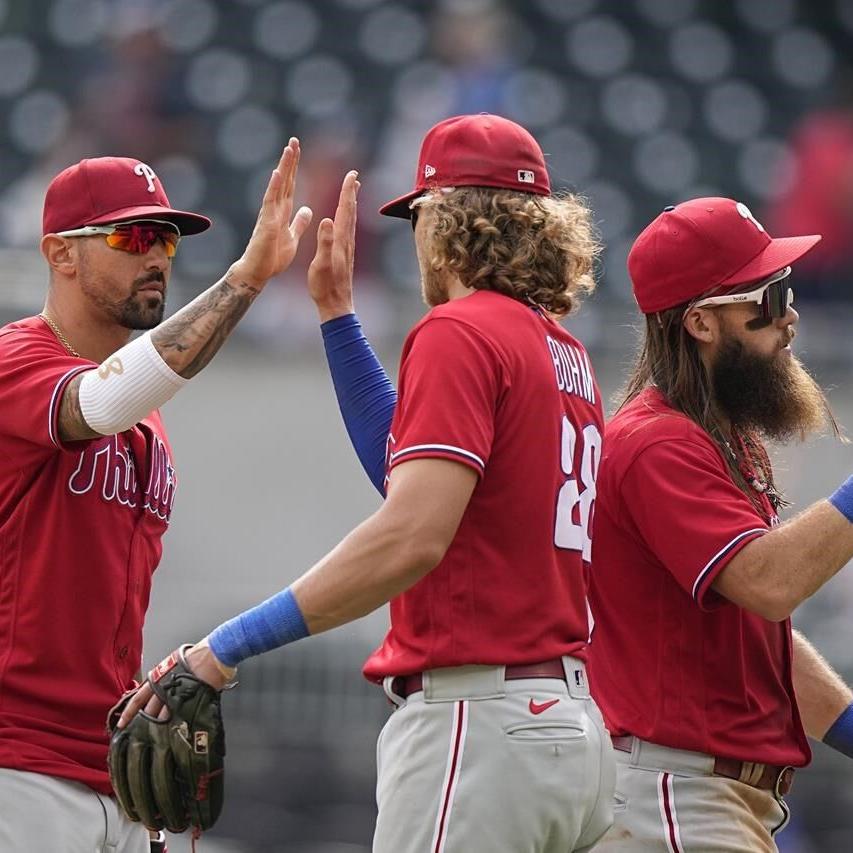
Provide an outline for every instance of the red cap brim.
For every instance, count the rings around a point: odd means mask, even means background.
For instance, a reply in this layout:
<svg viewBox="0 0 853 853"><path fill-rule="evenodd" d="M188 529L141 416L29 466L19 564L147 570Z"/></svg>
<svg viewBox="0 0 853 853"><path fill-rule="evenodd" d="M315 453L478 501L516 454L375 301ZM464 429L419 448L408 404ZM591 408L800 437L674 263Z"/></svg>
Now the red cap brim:
<svg viewBox="0 0 853 853"><path fill-rule="evenodd" d="M416 189L405 195L397 198L381 206L378 212L383 215L406 219L411 219L411 210L409 206L412 201L425 191L422 189Z"/></svg>
<svg viewBox="0 0 853 853"><path fill-rule="evenodd" d="M728 287L761 280L790 265L810 251L821 239L821 235L806 235L797 237L776 238L771 240L764 249L744 266L720 283Z"/></svg>
<svg viewBox="0 0 853 853"><path fill-rule="evenodd" d="M154 205L146 206L136 206L115 210L94 219L88 220L83 224L92 225L111 223L123 220L140 219L157 219L172 222L177 226L182 236L198 234L208 229L212 224L209 218L200 214Z"/></svg>

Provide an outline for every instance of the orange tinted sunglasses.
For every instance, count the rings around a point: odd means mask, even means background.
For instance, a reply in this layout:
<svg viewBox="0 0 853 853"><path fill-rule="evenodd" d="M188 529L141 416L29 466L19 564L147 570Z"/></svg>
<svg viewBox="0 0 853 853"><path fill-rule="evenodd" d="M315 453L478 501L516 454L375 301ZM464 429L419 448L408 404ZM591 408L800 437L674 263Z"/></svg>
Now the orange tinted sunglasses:
<svg viewBox="0 0 853 853"><path fill-rule="evenodd" d="M146 254L158 240L163 243L168 258L174 258L181 238L177 226L170 222L158 220L136 220L126 222L87 226L57 233L60 237L76 237L104 235L110 247L123 251L136 254Z"/></svg>

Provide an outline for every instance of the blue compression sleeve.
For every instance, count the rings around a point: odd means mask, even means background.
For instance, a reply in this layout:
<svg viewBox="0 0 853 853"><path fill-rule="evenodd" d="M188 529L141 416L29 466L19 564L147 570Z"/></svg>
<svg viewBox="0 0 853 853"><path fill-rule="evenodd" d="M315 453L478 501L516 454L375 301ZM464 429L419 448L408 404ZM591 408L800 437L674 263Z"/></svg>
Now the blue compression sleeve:
<svg viewBox="0 0 853 853"><path fill-rule="evenodd" d="M850 704L824 735L823 742L849 757L853 758L853 704Z"/></svg>
<svg viewBox="0 0 853 853"><path fill-rule="evenodd" d="M326 354L340 410L349 436L361 464L376 489L384 496L385 460L386 444L397 400L398 394L363 333L360 322L354 313L322 323L321 328Z"/></svg>
<svg viewBox="0 0 853 853"><path fill-rule="evenodd" d="M255 607L218 626L208 637L210 647L218 659L227 666L236 666L243 660L308 636L309 632L298 604L290 589L286 588Z"/></svg>

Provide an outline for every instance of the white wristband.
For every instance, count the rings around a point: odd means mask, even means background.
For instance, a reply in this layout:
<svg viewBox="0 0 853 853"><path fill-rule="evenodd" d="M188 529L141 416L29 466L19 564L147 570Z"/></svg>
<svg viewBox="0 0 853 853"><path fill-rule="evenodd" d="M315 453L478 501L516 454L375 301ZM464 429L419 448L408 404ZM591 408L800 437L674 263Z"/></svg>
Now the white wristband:
<svg viewBox="0 0 853 853"><path fill-rule="evenodd" d="M80 410L87 424L94 430L104 435L110 435L129 429L170 399L188 380L178 375L165 363L154 345L148 332L121 348L106 359L99 367L84 374L79 387Z"/></svg>

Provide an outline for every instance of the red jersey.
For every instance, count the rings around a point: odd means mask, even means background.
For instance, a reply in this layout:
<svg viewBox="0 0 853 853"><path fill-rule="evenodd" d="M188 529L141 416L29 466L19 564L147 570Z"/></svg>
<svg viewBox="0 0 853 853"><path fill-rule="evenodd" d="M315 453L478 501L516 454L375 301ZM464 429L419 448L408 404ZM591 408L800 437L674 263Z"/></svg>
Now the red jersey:
<svg viewBox="0 0 853 853"><path fill-rule="evenodd" d="M732 479L718 446L694 421L670 408L659 391L647 388L608 423L598 486L600 499L595 518L595 556L589 597L596 622L590 653L590 684L612 735L630 734L657 744L730 758L780 765L804 766L811 758L798 712L792 681L792 642L790 621L774 623L735 605L714 591L713 581L740 549L769 529L766 521Z"/></svg>
<svg viewBox="0 0 853 853"><path fill-rule="evenodd" d="M388 470L413 458L451 459L474 469L480 477L451 546L436 568L407 591L391 601L391 627L381 647L368 659L363 672L371 680L441 667L477 664L518 664L538 662L570 654L584 659L589 633L587 593L591 522L603 424L600 395L585 349L575 338L544 314L513 299L490 291L480 291L432 309L410 332L402 352L398 401L389 435Z"/></svg>
<svg viewBox="0 0 853 853"><path fill-rule="evenodd" d="M158 413L154 411L136 427L121 434L62 445L56 432L59 399L70 378L97 365L69 355L40 317L33 317L0 328L0 651L0 766L77 780L103 793L111 792L106 766L106 714L120 693L131 687L141 665L143 620L149 598L151 576L161 557L161 538L167 526L176 485L171 453Z"/></svg>

